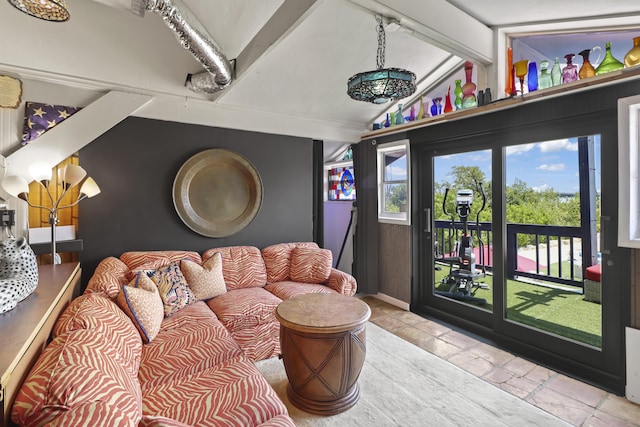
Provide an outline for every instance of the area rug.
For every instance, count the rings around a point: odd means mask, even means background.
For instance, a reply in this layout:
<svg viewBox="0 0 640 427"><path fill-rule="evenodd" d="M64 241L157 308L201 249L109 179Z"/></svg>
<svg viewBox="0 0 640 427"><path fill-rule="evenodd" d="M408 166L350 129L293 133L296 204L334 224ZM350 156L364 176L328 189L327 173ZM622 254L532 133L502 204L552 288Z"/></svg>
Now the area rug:
<svg viewBox="0 0 640 427"><path fill-rule="evenodd" d="M537 426L545 427L570 425L558 418L494 386L369 322L367 326L367 351L365 363L359 379L360 399L356 405L343 413L331 416L318 416L301 411L291 404L286 395L287 379L282 361L277 358L260 361L256 365L286 405L292 418L298 427L315 426L336 426L343 427L365 426L369 427L386 426Z"/></svg>

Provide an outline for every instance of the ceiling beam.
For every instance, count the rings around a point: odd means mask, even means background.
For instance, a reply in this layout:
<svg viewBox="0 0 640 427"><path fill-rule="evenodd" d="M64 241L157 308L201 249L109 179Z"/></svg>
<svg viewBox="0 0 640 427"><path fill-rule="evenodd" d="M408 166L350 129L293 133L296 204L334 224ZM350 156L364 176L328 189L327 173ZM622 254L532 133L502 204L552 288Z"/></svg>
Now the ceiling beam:
<svg viewBox="0 0 640 427"><path fill-rule="evenodd" d="M153 99L152 96L115 91L111 91L104 95L43 134L30 143L18 149L4 159L5 175L19 175L30 181L29 167L35 163L43 163L53 167L94 140Z"/></svg>
<svg viewBox="0 0 640 427"><path fill-rule="evenodd" d="M235 60L235 72L234 81L238 80L254 66L258 60L266 54L297 27L312 11L319 2L318 0L285 0L279 8L242 51ZM233 81L231 87L227 87L224 91L219 92L212 97L213 100L218 100L223 98L233 86Z"/></svg>
<svg viewBox="0 0 640 427"><path fill-rule="evenodd" d="M418 2L414 0L348 0L352 3L375 13L398 20L403 30L424 41L451 53L461 58L487 65L494 63L493 42L493 30L482 23L451 4L445 0L430 0L426 2Z"/></svg>

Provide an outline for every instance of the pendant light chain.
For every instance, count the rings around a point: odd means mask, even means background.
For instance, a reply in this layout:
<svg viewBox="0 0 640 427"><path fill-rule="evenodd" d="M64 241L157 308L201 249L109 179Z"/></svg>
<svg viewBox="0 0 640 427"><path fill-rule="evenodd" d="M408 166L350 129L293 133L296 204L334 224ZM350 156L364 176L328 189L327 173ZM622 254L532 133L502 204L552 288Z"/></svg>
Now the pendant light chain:
<svg viewBox="0 0 640 427"><path fill-rule="evenodd" d="M376 104L382 104L391 100L402 99L414 93L416 89L416 77L414 73L400 68L384 68L385 61L386 39L384 25L383 26L384 19L382 15L374 15L377 23L378 42L377 59L376 57L377 69L373 71L368 71L355 74L347 81L347 92L350 97L355 100L368 102Z"/></svg>
<svg viewBox="0 0 640 427"><path fill-rule="evenodd" d="M378 35L377 63L377 69L380 70L384 68L385 60L386 38L383 24L383 20L381 15L376 15L376 20L378 23L377 29Z"/></svg>

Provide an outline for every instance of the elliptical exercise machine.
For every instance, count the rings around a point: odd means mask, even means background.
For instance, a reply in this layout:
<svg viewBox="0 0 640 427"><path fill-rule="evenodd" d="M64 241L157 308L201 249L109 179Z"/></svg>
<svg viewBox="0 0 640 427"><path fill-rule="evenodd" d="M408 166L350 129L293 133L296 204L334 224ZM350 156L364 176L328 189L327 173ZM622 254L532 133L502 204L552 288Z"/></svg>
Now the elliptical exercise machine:
<svg viewBox="0 0 640 427"><path fill-rule="evenodd" d="M449 265L449 273L441 279L441 283L449 286L449 291L436 291L435 294L462 301L466 301L483 305L487 303L486 299L474 296L478 289L489 289L489 285L476 281L486 276L486 268L484 258L484 245L482 241L479 218L480 214L485 208L486 196L481 182L475 182L477 191L482 195L482 204L476 215L476 237L478 244L480 270L476 270L476 256L474 252L473 242L474 238L469 231L468 219L474 199L474 191L470 189L460 189L456 195L456 211L462 225L462 234L456 244L453 252L456 256L444 257L446 256L436 257L436 262L444 263ZM447 212L446 203L450 188L446 188L442 206L444 214L451 218L451 227L454 231L456 227L455 215Z"/></svg>

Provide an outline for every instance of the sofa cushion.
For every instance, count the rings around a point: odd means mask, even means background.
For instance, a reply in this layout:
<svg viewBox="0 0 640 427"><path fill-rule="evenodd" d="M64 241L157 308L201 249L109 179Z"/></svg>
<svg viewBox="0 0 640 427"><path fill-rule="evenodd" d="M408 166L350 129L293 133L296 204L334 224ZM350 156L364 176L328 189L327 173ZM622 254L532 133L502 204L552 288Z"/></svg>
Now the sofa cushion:
<svg viewBox="0 0 640 427"><path fill-rule="evenodd" d="M96 268L93 275L88 282L86 292L102 292L114 299L119 293L123 284L127 283L126 273L128 272L129 268L125 263L114 257L107 257L100 262Z"/></svg>
<svg viewBox="0 0 640 427"><path fill-rule="evenodd" d="M276 319L273 322L260 324L255 326L237 330L231 333L235 341L240 347L246 356L251 360L255 362L261 360L277 356L281 354L280 343L280 324Z"/></svg>
<svg viewBox="0 0 640 427"><path fill-rule="evenodd" d="M21 425L42 425L85 403L100 400L120 410L137 425L141 418L141 404L142 394L137 378L131 375L125 367L126 363L114 342L99 330L93 329L79 329L58 336L47 346L29 374L18 393L13 407L12 416L15 422Z"/></svg>
<svg viewBox="0 0 640 427"><path fill-rule="evenodd" d="M118 307L116 303L103 293L91 292L82 295L72 301L67 308L59 317L52 331L52 335L56 337L71 331L83 329L99 331L109 339L122 355L126 362L124 365L133 376L137 375L142 349L142 339L129 317Z"/></svg>
<svg viewBox="0 0 640 427"><path fill-rule="evenodd" d="M262 288L243 288L241 289L229 290L228 292L218 297L207 301L207 305L212 309L220 320L228 330L232 332L267 323L277 322L274 312L281 299Z"/></svg>
<svg viewBox="0 0 640 427"><path fill-rule="evenodd" d="M181 260L180 267L190 288L197 300L206 300L221 295L227 291L222 269L222 254L218 252L208 259L201 265L190 260Z"/></svg>
<svg viewBox="0 0 640 427"><path fill-rule="evenodd" d="M197 252L189 251L132 251L123 253L120 257L120 260L124 262L130 270L135 270L146 264L147 265L155 265L151 269L159 268L170 264L174 262L179 262L183 259L190 259L198 263L202 263L202 259Z"/></svg>
<svg viewBox="0 0 640 427"><path fill-rule="evenodd" d="M288 415L286 407L272 388L250 360L242 355L236 358L220 363L194 376L170 381L145 391L143 402L143 413L175 419L193 426L222 425L229 426L257 426L279 415Z"/></svg>
<svg viewBox="0 0 640 427"><path fill-rule="evenodd" d="M212 257L216 252L220 252L222 256L223 274L227 290L254 287L261 287L265 285L267 276L264 261L258 248L251 246L234 246L230 247L213 248L204 252L202 257L205 261Z"/></svg>
<svg viewBox="0 0 640 427"><path fill-rule="evenodd" d="M317 248L295 247L292 252L291 263L291 280L298 282L320 284L325 283L328 279L331 272L332 264L332 254L330 250Z"/></svg>
<svg viewBox="0 0 640 427"><path fill-rule="evenodd" d="M282 282L271 283L267 284L264 289L272 293L283 300L285 300L297 295L309 293L337 293L336 291L323 284L318 284L304 283L289 281L280 281Z"/></svg>
<svg viewBox="0 0 640 427"><path fill-rule="evenodd" d="M71 426L76 427L136 427L136 424L121 410L103 401L89 401L79 405L66 412L52 422L47 424L47 427L67 427Z"/></svg>
<svg viewBox="0 0 640 427"><path fill-rule="evenodd" d="M178 262L174 262L168 265L152 271L145 272L157 286L164 305L164 313L165 317L169 317L190 304L196 302L195 296L191 291L185 278L180 269Z"/></svg>
<svg viewBox="0 0 640 427"><path fill-rule="evenodd" d="M171 317L164 320L159 333L151 343L145 346L138 375L143 390L160 385L166 382L181 379L198 373L211 367L240 355L242 351L229 332L204 302L197 302L186 307Z"/></svg>
<svg viewBox="0 0 640 427"><path fill-rule="evenodd" d="M293 249L297 247L318 248L318 245L314 242L297 242L295 243L282 243L269 246L262 249L261 251L265 264L267 275L267 282L271 283L290 280L290 271L291 257Z"/></svg>
<svg viewBox="0 0 640 427"><path fill-rule="evenodd" d="M139 332L144 343L150 343L155 337L159 331L164 315L164 307L163 302L156 285L145 273L139 273L137 277L128 285L123 285L122 290L117 297L116 301L119 307L128 315Z"/></svg>

